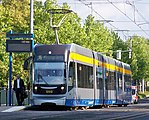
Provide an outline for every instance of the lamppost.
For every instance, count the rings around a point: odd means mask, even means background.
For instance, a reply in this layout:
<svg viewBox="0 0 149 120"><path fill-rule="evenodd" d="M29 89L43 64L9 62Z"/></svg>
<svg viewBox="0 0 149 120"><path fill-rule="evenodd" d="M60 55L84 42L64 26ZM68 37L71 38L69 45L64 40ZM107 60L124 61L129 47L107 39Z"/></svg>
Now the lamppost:
<svg viewBox="0 0 149 120"><path fill-rule="evenodd" d="M34 14L33 9L33 0L30 0L30 33L33 34L33 12Z"/></svg>
<svg viewBox="0 0 149 120"><path fill-rule="evenodd" d="M33 22L34 16L34 0L30 0L30 33L33 34L33 30L34 20ZM42 4L44 4L46 0L35 0L38 1L42 1Z"/></svg>
<svg viewBox="0 0 149 120"><path fill-rule="evenodd" d="M129 57L131 60L132 56L132 37L130 37L130 42L129 53Z"/></svg>

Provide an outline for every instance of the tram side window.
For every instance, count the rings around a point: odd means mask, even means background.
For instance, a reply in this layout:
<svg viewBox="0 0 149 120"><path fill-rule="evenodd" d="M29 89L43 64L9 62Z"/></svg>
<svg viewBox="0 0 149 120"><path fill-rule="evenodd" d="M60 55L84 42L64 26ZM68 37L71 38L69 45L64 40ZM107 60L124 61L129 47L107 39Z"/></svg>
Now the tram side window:
<svg viewBox="0 0 149 120"><path fill-rule="evenodd" d="M124 88L125 92L126 92L130 91L131 85L131 77L127 75L124 75Z"/></svg>
<svg viewBox="0 0 149 120"><path fill-rule="evenodd" d="M102 67L99 66L98 68L97 66L97 70L95 71L97 71L96 76L97 74L97 89L103 89L103 76Z"/></svg>
<svg viewBox="0 0 149 120"><path fill-rule="evenodd" d="M78 63L77 65L77 69L78 81L78 87L83 88L93 88L93 67L81 64Z"/></svg>
<svg viewBox="0 0 149 120"><path fill-rule="evenodd" d="M75 67L73 62L71 62L69 68L69 73L68 86L73 86L73 81L75 78Z"/></svg>
<svg viewBox="0 0 149 120"><path fill-rule="evenodd" d="M108 84L109 76L108 78L109 74L109 71L105 69L105 74L104 72L105 76L104 74L105 78L105 86L107 90L108 88Z"/></svg>
<svg viewBox="0 0 149 120"><path fill-rule="evenodd" d="M116 71L115 71L113 72L112 73L112 77L111 75L112 83L112 90L116 90Z"/></svg>
<svg viewBox="0 0 149 120"><path fill-rule="evenodd" d="M109 71L107 78L106 85L106 89L109 90L115 90L116 88L116 76L114 75L116 75L114 71Z"/></svg>
<svg viewBox="0 0 149 120"><path fill-rule="evenodd" d="M120 73L118 77L118 82L119 80L118 84L119 82L118 86L118 90L122 90L122 84L123 86L122 81L122 73Z"/></svg>

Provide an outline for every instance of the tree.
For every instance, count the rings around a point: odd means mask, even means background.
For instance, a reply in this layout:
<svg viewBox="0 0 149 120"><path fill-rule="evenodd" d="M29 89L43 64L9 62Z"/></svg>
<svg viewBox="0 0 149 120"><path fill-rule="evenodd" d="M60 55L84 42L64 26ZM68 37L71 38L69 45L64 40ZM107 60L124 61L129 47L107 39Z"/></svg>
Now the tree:
<svg viewBox="0 0 149 120"><path fill-rule="evenodd" d="M129 50L130 44L130 39L123 41L115 32L111 31L107 28L98 20L94 20L94 16L90 15L86 18L85 22L82 26L81 19L77 14L70 13L61 25L58 31L59 38L60 44L64 44L75 43L95 51L100 52L106 53L108 52L110 56L116 58L115 50L120 50L125 51ZM0 77L1 81L0 82L1 86L7 86L8 77L9 53L6 53L6 32L12 30L16 33L29 33L30 29L30 11L29 0L3 0L0 6L0 51ZM58 5L56 0L46 0L44 7L40 2L34 1L34 31L35 39L34 37L35 44L55 44L55 37L54 32L50 26L50 15L48 12L49 9L58 8L71 9L66 2L62 6L58 6ZM131 65L133 76L132 76L134 80L144 79L147 80L149 79L149 62L148 57L149 45L147 42L148 40L142 37L134 36L132 38L133 43L132 48L132 58L128 60L128 52L122 53L122 61L127 63ZM24 71L22 65L23 67L24 60L30 55L27 53L19 54L13 53L13 76L19 73L21 73L24 79L28 80L28 72ZM61 14L57 14L53 16L53 24L58 24L61 19L63 15ZM139 42L141 44L135 44Z"/></svg>
<svg viewBox="0 0 149 120"><path fill-rule="evenodd" d="M148 66L149 64L148 53L149 47L147 42L148 42L145 38L136 36L133 36L132 39L132 61L131 63L133 75L133 79L137 81L140 80L144 79L148 80L149 70Z"/></svg>
<svg viewBox="0 0 149 120"><path fill-rule="evenodd" d="M128 51L127 53L128 49L128 46L129 48L128 43L124 42L118 35L117 33L113 32L112 33L112 34L114 42L112 48L112 49L114 52L113 53L113 57L116 58L117 56L115 55L117 55L116 51L119 50L120 50L122 51L121 56L122 54L121 61L126 62L128 59Z"/></svg>
<svg viewBox="0 0 149 120"><path fill-rule="evenodd" d="M9 55L10 54L6 53L6 32L8 32L11 30L12 30L17 33L24 32L22 33L29 31L29 1L27 0L4 0L0 6L0 16L1 14L0 21L0 28L1 26L0 33L2 34L0 37L0 50L1 48L0 57L0 64L1 62L0 69L1 74L0 77L1 81L0 81L1 86L5 86L7 85L8 77L8 69L9 59ZM21 72L23 77L27 75L26 74L23 70L22 68L23 62L22 60L26 58L27 55L17 54L13 54L13 76L15 76L19 71Z"/></svg>
<svg viewBox="0 0 149 120"><path fill-rule="evenodd" d="M89 15L86 20L84 26L85 31L86 35L86 39L84 40L87 42L84 42L84 46L85 46L95 51L100 52L106 52L110 50L112 50L113 39L111 34L110 31L101 24L100 21L95 21L93 16L91 15Z"/></svg>

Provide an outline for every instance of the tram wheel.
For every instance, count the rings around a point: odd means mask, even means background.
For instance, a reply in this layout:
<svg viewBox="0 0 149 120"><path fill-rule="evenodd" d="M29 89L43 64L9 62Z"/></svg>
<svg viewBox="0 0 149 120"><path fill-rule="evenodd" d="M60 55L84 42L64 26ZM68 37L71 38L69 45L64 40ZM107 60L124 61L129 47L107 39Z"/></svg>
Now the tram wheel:
<svg viewBox="0 0 149 120"><path fill-rule="evenodd" d="M78 107L71 107L70 109L71 111L76 110L78 110Z"/></svg>
<svg viewBox="0 0 149 120"><path fill-rule="evenodd" d="M127 107L127 104L124 104L124 107Z"/></svg>
<svg viewBox="0 0 149 120"><path fill-rule="evenodd" d="M105 105L105 108L110 108L110 105Z"/></svg>
<svg viewBox="0 0 149 120"><path fill-rule="evenodd" d="M81 110L86 110L90 107L88 106L83 106L85 107L81 107Z"/></svg>
<svg viewBox="0 0 149 120"><path fill-rule="evenodd" d="M118 107L122 107L121 103L120 105L119 103Z"/></svg>

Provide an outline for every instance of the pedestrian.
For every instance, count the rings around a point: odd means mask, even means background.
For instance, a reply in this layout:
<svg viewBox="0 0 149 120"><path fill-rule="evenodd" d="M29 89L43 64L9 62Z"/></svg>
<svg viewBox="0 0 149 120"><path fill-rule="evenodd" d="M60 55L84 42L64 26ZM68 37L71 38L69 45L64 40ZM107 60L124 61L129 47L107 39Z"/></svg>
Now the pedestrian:
<svg viewBox="0 0 149 120"><path fill-rule="evenodd" d="M24 96L23 96L25 89L24 81L21 79L19 73L16 77L16 80L14 80L14 86L13 90L15 91L17 100L18 106L22 106L22 102L24 101Z"/></svg>

